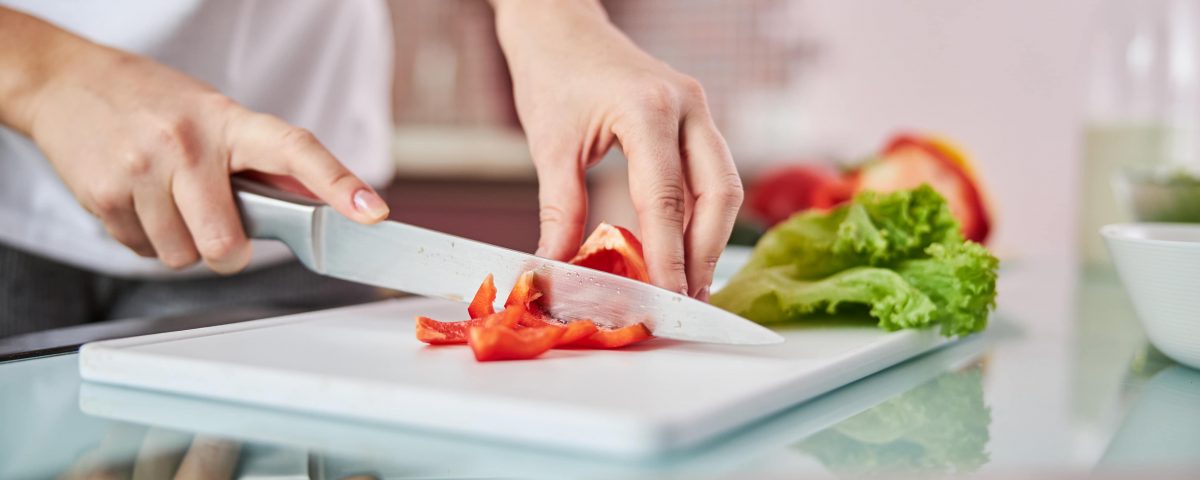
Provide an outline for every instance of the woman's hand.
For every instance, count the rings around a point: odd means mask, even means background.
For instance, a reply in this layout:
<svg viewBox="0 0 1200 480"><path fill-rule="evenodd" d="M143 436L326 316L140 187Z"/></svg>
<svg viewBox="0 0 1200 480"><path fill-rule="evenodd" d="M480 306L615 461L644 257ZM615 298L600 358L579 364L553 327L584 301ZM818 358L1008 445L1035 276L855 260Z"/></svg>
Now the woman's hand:
<svg viewBox="0 0 1200 480"><path fill-rule="evenodd" d="M599 3L591 0L494 0L498 34L512 73L518 113L527 136L539 179L541 238L537 254L563 260L578 248L588 213L583 171L601 158L618 141L629 162L629 180L652 281L660 287L705 299L717 260L724 248L742 200L742 185L725 142L712 121L700 83L647 55L611 24Z"/></svg>
<svg viewBox="0 0 1200 480"><path fill-rule="evenodd" d="M310 133L266 114L251 112L208 86L152 60L96 45L28 16L0 9L0 24L20 25L15 39L29 41L0 48L0 65L28 67L0 75L26 74L24 81L0 81L17 93L0 107L0 121L32 137L83 207L101 219L111 236L144 257L156 257L171 268L182 268L202 259L216 272L233 273L245 267L251 254L231 192L230 175L247 171L294 177L309 191L348 217L367 224L385 218L389 210L376 193L339 163ZM28 64L21 65L21 48L29 52ZM48 67L44 58L54 59Z"/></svg>

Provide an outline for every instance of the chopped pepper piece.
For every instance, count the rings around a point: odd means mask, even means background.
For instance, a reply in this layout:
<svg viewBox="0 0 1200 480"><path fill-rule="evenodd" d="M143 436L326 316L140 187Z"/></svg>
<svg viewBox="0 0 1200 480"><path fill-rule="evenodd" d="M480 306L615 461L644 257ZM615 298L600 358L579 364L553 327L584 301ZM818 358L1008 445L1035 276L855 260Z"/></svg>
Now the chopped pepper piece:
<svg viewBox="0 0 1200 480"><path fill-rule="evenodd" d="M549 328L532 328L514 329L503 326L471 326L468 331L468 343L477 361L521 360L534 358L549 350L555 346L565 329Z"/></svg>
<svg viewBox="0 0 1200 480"><path fill-rule="evenodd" d="M468 308L468 313L470 318L477 318L489 315L495 313L493 305L496 298L497 290L494 284L493 275L489 274L480 286Z"/></svg>
<svg viewBox="0 0 1200 480"><path fill-rule="evenodd" d="M456 322L441 322L425 317L417 317L417 340L434 345L468 343L478 361L533 359L553 347L618 348L651 338L649 330L642 324L615 329L602 329L590 320L576 320L563 324L549 317L536 301L543 295L536 287L534 271L521 274L506 300L504 310L497 312L493 308L497 292L492 274L486 277L467 308L472 320ZM572 263L647 282L649 278L639 241L628 230L602 223L583 245Z"/></svg>
<svg viewBox="0 0 1200 480"><path fill-rule="evenodd" d="M569 344L570 347L585 348L608 349L620 348L649 339L653 336L644 324L640 323L615 329L599 329L593 334Z"/></svg>
<svg viewBox="0 0 1200 480"><path fill-rule="evenodd" d="M626 229L605 223L601 223L586 240L570 263L618 275L644 282L650 281L641 243L631 232Z"/></svg>

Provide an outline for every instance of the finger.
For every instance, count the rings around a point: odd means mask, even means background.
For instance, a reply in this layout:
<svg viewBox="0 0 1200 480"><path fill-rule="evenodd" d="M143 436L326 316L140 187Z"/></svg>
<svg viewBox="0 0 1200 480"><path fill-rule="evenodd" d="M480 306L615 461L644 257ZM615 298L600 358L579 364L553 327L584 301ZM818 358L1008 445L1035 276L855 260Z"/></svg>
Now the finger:
<svg viewBox="0 0 1200 480"><path fill-rule="evenodd" d="M234 202L229 177L222 164L211 162L197 162L197 169L181 171L173 178L172 190L180 212L199 254L209 268L220 274L231 274L242 270L250 261L251 249Z"/></svg>
<svg viewBox="0 0 1200 480"><path fill-rule="evenodd" d="M637 128L616 132L629 163L630 190L643 238L644 250L652 283L668 290L688 294L685 267L684 235L687 192L679 151L678 125L674 119L655 119L641 123Z"/></svg>
<svg viewBox="0 0 1200 480"><path fill-rule="evenodd" d="M156 253L135 212L132 197L126 197L119 205L115 205L99 210L97 214L111 237L129 248L140 256L152 258L156 257Z"/></svg>
<svg viewBox="0 0 1200 480"><path fill-rule="evenodd" d="M173 478L177 468L181 461L191 441L191 435L182 432L152 427L146 433L133 464L130 480L147 480Z"/></svg>
<svg viewBox="0 0 1200 480"><path fill-rule="evenodd" d="M727 145L707 113L699 110L685 119L682 130L686 175L695 200L692 217L686 233L687 275L691 295L702 300L706 300L717 262L727 243L742 201L742 185Z"/></svg>
<svg viewBox="0 0 1200 480"><path fill-rule="evenodd" d="M587 197L582 163L573 159L552 154L548 158L536 159L539 194L539 215L540 237L536 255L557 260L567 260L578 250L585 226L587 211Z"/></svg>
<svg viewBox="0 0 1200 480"><path fill-rule="evenodd" d="M173 269L180 269L197 262L199 256L186 225L181 216L171 195L167 190L147 184L135 188L134 201L135 210L158 257L164 264Z"/></svg>
<svg viewBox="0 0 1200 480"><path fill-rule="evenodd" d="M309 131L292 126L273 116L250 112L237 115L237 119L227 130L227 144L231 146L231 168L233 172L253 170L271 174L292 176L316 196L347 217L362 223L373 223L385 219L389 212L387 205L375 191L342 165Z"/></svg>
<svg viewBox="0 0 1200 480"><path fill-rule="evenodd" d="M175 475L175 479L198 480L231 479L235 469L241 452L241 443L204 435L196 435L181 462Z"/></svg>

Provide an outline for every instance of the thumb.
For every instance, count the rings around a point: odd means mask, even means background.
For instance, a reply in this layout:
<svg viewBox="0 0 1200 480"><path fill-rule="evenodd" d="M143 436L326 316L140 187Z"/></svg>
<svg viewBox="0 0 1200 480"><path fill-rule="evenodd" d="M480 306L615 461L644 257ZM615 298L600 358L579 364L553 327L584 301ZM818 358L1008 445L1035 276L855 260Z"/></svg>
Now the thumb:
<svg viewBox="0 0 1200 480"><path fill-rule="evenodd" d="M234 173L249 170L276 175L285 175L295 178L302 186L343 215L360 223L373 223L386 219L390 210L381 197L368 185L343 166L308 130L296 127L270 115L247 112L228 131L235 132L227 144L231 145L231 168Z"/></svg>

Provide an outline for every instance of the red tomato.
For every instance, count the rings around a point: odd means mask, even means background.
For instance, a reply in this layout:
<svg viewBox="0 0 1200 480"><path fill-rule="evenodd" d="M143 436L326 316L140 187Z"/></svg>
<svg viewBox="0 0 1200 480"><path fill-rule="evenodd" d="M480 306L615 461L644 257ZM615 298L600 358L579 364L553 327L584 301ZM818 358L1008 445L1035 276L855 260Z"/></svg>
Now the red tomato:
<svg viewBox="0 0 1200 480"><path fill-rule="evenodd" d="M894 138L884 151L880 159L864 166L856 175L855 191L873 190L884 193L915 188L923 184L928 184L945 198L951 211L960 224L962 233L966 239L983 243L990 232L990 218L980 186L970 171L970 167L963 155L947 144L917 136L901 135Z"/></svg>
<svg viewBox="0 0 1200 480"><path fill-rule="evenodd" d="M770 171L761 176L749 187L747 206L750 212L768 226L778 223L798 212L813 208L822 210L834 207L850 199L853 193L853 184L833 167L822 164L804 164L785 167Z"/></svg>
<svg viewBox="0 0 1200 480"><path fill-rule="evenodd" d="M624 228L601 223L585 241L575 257L571 259L570 263L618 275L644 282L650 281L640 241L630 232Z"/></svg>

